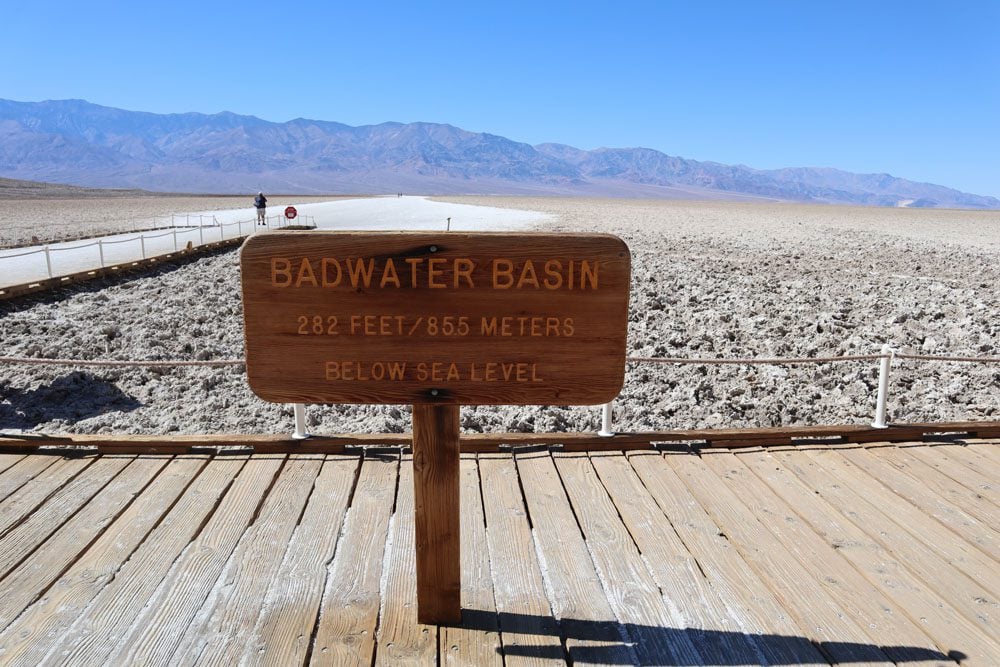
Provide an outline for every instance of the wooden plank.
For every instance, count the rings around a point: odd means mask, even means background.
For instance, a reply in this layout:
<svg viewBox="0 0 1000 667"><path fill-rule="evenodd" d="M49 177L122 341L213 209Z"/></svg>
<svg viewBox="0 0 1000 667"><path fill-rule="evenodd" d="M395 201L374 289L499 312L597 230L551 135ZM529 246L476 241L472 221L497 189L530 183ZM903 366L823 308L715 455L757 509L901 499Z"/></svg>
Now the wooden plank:
<svg viewBox="0 0 1000 667"><path fill-rule="evenodd" d="M0 475L9 468L25 458L19 454L0 454ZM0 493L0 499L5 496L1 493Z"/></svg>
<svg viewBox="0 0 1000 667"><path fill-rule="evenodd" d="M0 473L0 501L2 501L33 479L47 468L55 463L57 459L49 457L38 457L15 454L3 454L7 461L14 461Z"/></svg>
<svg viewBox="0 0 1000 667"><path fill-rule="evenodd" d="M713 517L732 544L753 567L784 602L785 607L818 642L821 649L834 662L857 662L871 664L886 664L891 662L876 641L859 623L863 622L831 596L817 578L812 568L807 568L789 553L736 494L696 456L668 456L663 459L672 467L698 501Z"/></svg>
<svg viewBox="0 0 1000 667"><path fill-rule="evenodd" d="M29 515L53 493L92 463L94 459L76 459L64 460L46 457L29 456L23 461L9 470L0 479L0 496L4 496L4 500L0 503L0 536Z"/></svg>
<svg viewBox="0 0 1000 667"><path fill-rule="evenodd" d="M414 458L404 454L401 462L395 512L391 520L383 567L382 612L378 625L375 664L390 667L401 665L422 665L435 663L438 651L438 627L420 622L417 602L418 580L414 559L416 544L414 515L415 511Z"/></svg>
<svg viewBox="0 0 1000 667"><path fill-rule="evenodd" d="M8 531L0 541L0 580L4 577L88 502L112 479L133 461L132 456L97 460L86 469L86 474L79 475L52 495L42 506L35 509L25 520Z"/></svg>
<svg viewBox="0 0 1000 667"><path fill-rule="evenodd" d="M327 568L339 547L350 548L338 539L359 471L361 457L326 457L298 526L290 541L284 560L279 569L280 574L271 581L257 626L250 638L245 638L245 652L239 663L249 665L302 665L305 661L319 612Z"/></svg>
<svg viewBox="0 0 1000 667"><path fill-rule="evenodd" d="M126 634L118 642L109 659L112 664L166 664L199 608L216 582L240 538L245 532L284 462L284 456L265 456L250 459L217 510L199 534L179 556L152 598Z"/></svg>
<svg viewBox="0 0 1000 667"><path fill-rule="evenodd" d="M616 510L587 456L579 454L555 454L556 465L586 540L589 551L606 590L608 600L615 614L633 639L636 653L641 664L705 664L705 658L695 644L693 634L685 631L685 620L671 599L664 599L655 583L631 537L620 520Z"/></svg>
<svg viewBox="0 0 1000 667"><path fill-rule="evenodd" d="M797 661L798 656L792 656L786 651L776 652L772 650L772 642L763 642L759 647L752 635L765 635L767 630L752 615L735 604L727 604L727 598L737 599L735 592L727 589L724 579L712 583L682 541L668 519L637 475L625 456L592 452L590 459L623 522L636 544L656 584L664 596L676 609L683 621L681 625L710 664L752 664L757 663L784 664Z"/></svg>
<svg viewBox="0 0 1000 667"><path fill-rule="evenodd" d="M917 479L929 490L937 494L956 507L995 530L1000 524L1000 509L972 488L945 475L912 454L909 449L892 446L872 447L869 452L876 458L902 473L910 475Z"/></svg>
<svg viewBox="0 0 1000 667"><path fill-rule="evenodd" d="M206 462L204 456L172 460L157 477L62 576L0 635L0 651L6 665L38 665L51 645L50 638L63 636L83 610L114 577L123 564L175 502ZM28 589L40 594L43 589L37 585ZM53 566L50 560L45 567Z"/></svg>
<svg viewBox="0 0 1000 667"><path fill-rule="evenodd" d="M614 235L573 233L365 232L319 230L271 233L249 237L240 253L248 383L255 394L271 402L508 405L599 404L611 400L620 392L624 379L631 255L626 244Z"/></svg>
<svg viewBox="0 0 1000 667"><path fill-rule="evenodd" d="M521 665L564 665L567 659L560 639L559 628L545 593L543 579L519 485L513 456L500 454L479 454L479 465L486 522L487 540L505 664L509 667Z"/></svg>
<svg viewBox="0 0 1000 667"><path fill-rule="evenodd" d="M233 479L243 468L246 458L212 459L191 483L160 523L145 537L140 545L120 567L88 606L78 614L72 625L62 634L55 635L47 654L50 659L57 657L75 664L103 664L122 637L137 618L182 550L201 529L205 521L215 510L220 498L229 491ZM239 487L247 485L245 476L236 486L233 497L242 502L248 499Z"/></svg>
<svg viewBox="0 0 1000 667"><path fill-rule="evenodd" d="M904 471L894 467L884 460L871 454L867 448L837 449L838 453L871 477L874 483L880 483L897 495L907 500L925 514L933 517L969 543L974 545L993 559L1000 561L1000 535L991 524L985 524L974 516L944 499L916 475L920 471Z"/></svg>
<svg viewBox="0 0 1000 667"><path fill-rule="evenodd" d="M625 629L616 619L554 464L548 452L517 454L516 464L531 522L540 560L545 564L545 580L553 610L559 622L570 662L603 665L637 664L637 656L625 641Z"/></svg>
<svg viewBox="0 0 1000 667"><path fill-rule="evenodd" d="M238 664L240 656L246 649L245 629L255 627L261 614L263 600L272 581L284 575L280 570L287 547L322 464L322 455L290 455L264 500L258 514L233 551L220 578L189 626L176 650L169 660L174 665L214 664L225 665Z"/></svg>
<svg viewBox="0 0 1000 667"><path fill-rule="evenodd" d="M816 648L814 633L806 633L790 615L774 592L748 564L722 531L663 458L673 456L691 456L686 453L667 453L662 456L650 453L628 454L629 462L661 510L666 516L713 586L726 596L727 604L737 609L742 617L754 620L764 628L752 637L764 654L770 656L773 664L821 663L829 660Z"/></svg>
<svg viewBox="0 0 1000 667"><path fill-rule="evenodd" d="M963 618L948 602L941 598L891 553L843 515L842 511L817 494L806 478L798 475L772 451L739 453L739 459L821 536L870 581L904 610L906 617L913 620L934 640L941 651L953 657L965 655L976 664L990 665L997 649L995 643L973 624ZM802 460L801 454L794 460Z"/></svg>
<svg viewBox="0 0 1000 667"><path fill-rule="evenodd" d="M956 459L973 470L989 477L995 478L997 468L1000 464L1000 447L994 444L985 444L981 441L966 441L963 445L949 450L948 453Z"/></svg>
<svg viewBox="0 0 1000 667"><path fill-rule="evenodd" d="M380 584L389 522L396 494L398 478L398 457L365 456L351 506L346 516L341 539L346 548L339 548L329 568L317 627L310 656L311 665L371 665L375 647L375 635L380 605Z"/></svg>
<svg viewBox="0 0 1000 667"><path fill-rule="evenodd" d="M135 460L105 486L97 496L79 510L32 553L31 557L9 573L0 582L0 598L5 601L0 610L0 628L6 628L24 609L38 598L77 558L129 505L166 464L166 459L147 458Z"/></svg>
<svg viewBox="0 0 1000 667"><path fill-rule="evenodd" d="M788 503L778 496L733 453L702 453L702 461L736 494L778 541L783 549L799 561L804 568L822 573L818 580L823 588L850 616L893 661L909 663L916 662L927 665L938 664L949 659L923 630L907 618L903 610L863 576L838 550L815 531L794 508L803 501Z"/></svg>
<svg viewBox="0 0 1000 667"><path fill-rule="evenodd" d="M456 624L461 622L461 582L459 468L459 405L439 406L413 405L413 458L414 508L418 618L422 623L439 624Z"/></svg>
<svg viewBox="0 0 1000 667"><path fill-rule="evenodd" d="M846 459L831 451L817 450L805 453L825 465L829 465L832 472L844 480L845 485L874 505L878 506L880 514L890 518L894 524L900 526L954 567L963 572L984 590L990 592L983 598L997 601L997 608L1000 612L1000 568L994 560L960 539L951 531L936 521L928 519L927 515L910 503L882 486L868 483L867 476Z"/></svg>
<svg viewBox="0 0 1000 667"><path fill-rule="evenodd" d="M611 451L646 447L649 443L708 442L718 447L815 444L816 439L842 438L846 441L863 442L895 442L918 441L926 434L986 431L987 427L1000 429L1000 422L943 422L894 425L885 430L859 425L842 425L737 429L707 429L635 432L625 432L606 437L584 432L558 433L467 433L460 436L462 452L494 452L501 448L543 444L563 447L566 451L599 450ZM234 447L249 448L258 453L316 453L341 454L349 447L377 445L409 446L413 437L406 433L317 434L306 440L296 440L284 435L246 434L181 435L173 436L151 435L114 436L81 434L64 435L26 434L15 436L0 436L0 452L52 453L44 448L93 448L93 453L182 453L218 447Z"/></svg>
<svg viewBox="0 0 1000 667"><path fill-rule="evenodd" d="M917 458L957 483L976 492L980 496L991 502L995 506L1000 508L1000 483L998 479L997 468L976 469L957 460L963 447L959 445L938 445L933 447L925 447L913 446L904 448L905 453Z"/></svg>
<svg viewBox="0 0 1000 667"><path fill-rule="evenodd" d="M485 519L480 484L478 465L475 454L462 454L460 464L461 486L461 529L463 624L459 626L444 626L440 628L440 657L445 664L451 666L470 665L498 667L503 664L499 634L499 623L493 591L491 568L488 551Z"/></svg>
<svg viewBox="0 0 1000 667"><path fill-rule="evenodd" d="M968 449L978 455L982 459L991 461L995 464L1000 463L1000 439L995 440L987 439L982 439L978 440L965 440Z"/></svg>
<svg viewBox="0 0 1000 667"><path fill-rule="evenodd" d="M796 452L776 451L776 456L781 463L788 467L816 492L894 556L921 581L990 637L997 637L992 614L996 608L995 597L973 581L959 572L945 559L881 510L892 506L891 499L872 485L856 488L849 471L835 459L811 456L819 452ZM919 525L920 529L932 520L924 518Z"/></svg>

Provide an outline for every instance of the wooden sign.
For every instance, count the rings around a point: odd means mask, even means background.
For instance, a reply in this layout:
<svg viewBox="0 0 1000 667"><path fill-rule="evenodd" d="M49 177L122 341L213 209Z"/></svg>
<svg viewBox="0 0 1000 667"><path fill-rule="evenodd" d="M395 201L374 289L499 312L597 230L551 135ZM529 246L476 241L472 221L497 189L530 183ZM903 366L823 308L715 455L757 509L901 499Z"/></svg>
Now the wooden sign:
<svg viewBox="0 0 1000 667"><path fill-rule="evenodd" d="M606 234L370 232L296 231L254 235L245 242L241 255L247 374L252 391L267 401L290 403L479 404L598 404L614 399L623 385L631 256L623 240Z"/></svg>

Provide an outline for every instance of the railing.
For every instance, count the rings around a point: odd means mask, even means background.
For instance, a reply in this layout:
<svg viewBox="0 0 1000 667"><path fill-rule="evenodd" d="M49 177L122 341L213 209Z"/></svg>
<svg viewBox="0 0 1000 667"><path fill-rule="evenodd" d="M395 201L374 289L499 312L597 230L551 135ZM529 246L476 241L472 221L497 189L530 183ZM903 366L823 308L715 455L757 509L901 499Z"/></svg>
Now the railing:
<svg viewBox="0 0 1000 667"><path fill-rule="evenodd" d="M215 227L219 225L216 215L200 214L172 214L161 216L149 216L140 218L79 220L74 222L48 222L37 225L16 225L0 229L0 250L10 248L56 242L63 243L92 238L137 232L153 231L178 227ZM269 224L273 221L274 226L280 227L289 224L282 216L268 216ZM80 235L80 229L87 229L88 233ZM311 216L299 216L299 219L311 218ZM46 234L40 234L40 230L45 230ZM62 232L63 228L72 231Z"/></svg>
<svg viewBox="0 0 1000 667"><path fill-rule="evenodd" d="M644 363L690 365L784 365L819 364L858 361L879 360L879 378L874 419L871 426L877 429L888 428L886 414L888 398L889 376L892 363L897 360L962 363L1000 364L1000 357L979 357L911 354L901 352L886 344L878 354L822 357L784 358L674 358L648 357L629 357L625 360L630 364ZM56 365L80 367L210 367L241 366L246 362L242 359L203 360L182 360L135 361L129 360L82 360L2 356L0 363L42 365ZM305 404L294 403L293 410L295 424L292 439L303 439L311 437L306 428ZM602 406L602 425L598 435L609 437L616 435L613 429L613 401Z"/></svg>
<svg viewBox="0 0 1000 667"><path fill-rule="evenodd" d="M189 243L194 247L216 242L241 238L251 234L260 229L255 219L240 220L229 223L221 223L213 216L197 216L199 225L189 227L172 226L159 233L142 233L122 239L102 238L75 245L64 245L54 246L47 244L39 248L9 253L0 251L0 275L26 275L28 280L58 277L59 273L53 266L53 256L68 251L78 251L84 248L97 247L96 255L93 259L94 264L75 269L79 271L142 260L153 254L176 252ZM42 255L36 268L4 269L5 264L10 267L8 260L36 254ZM289 225L290 221L282 215L266 217L267 229L279 229ZM118 246L122 244L139 244L130 252L116 249L114 260L110 262L105 250L107 246ZM310 218L315 225L315 219L310 216L301 216L296 222L300 220L306 224ZM171 236L172 242L146 243ZM206 219L211 219L212 224L203 224ZM44 274L40 263L44 257ZM189 220L196 216L185 216Z"/></svg>

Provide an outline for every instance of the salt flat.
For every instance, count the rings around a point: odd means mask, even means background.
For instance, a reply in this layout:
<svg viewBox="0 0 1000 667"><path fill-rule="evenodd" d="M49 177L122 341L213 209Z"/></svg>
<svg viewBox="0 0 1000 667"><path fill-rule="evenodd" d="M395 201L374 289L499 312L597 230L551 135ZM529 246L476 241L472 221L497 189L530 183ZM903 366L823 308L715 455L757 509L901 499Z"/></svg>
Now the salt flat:
<svg viewBox="0 0 1000 667"><path fill-rule="evenodd" d="M257 225L254 208L233 208L176 212L169 217L179 226L139 233L112 234L74 241L47 244L49 258L37 245L0 251L0 287L47 279L50 269L53 276L67 275L117 263L125 263L175 251L189 243L196 245L268 230ZM394 197L347 199L296 204L299 220L329 230L444 230L491 231L522 229L549 219L550 215L538 212L445 202L430 201L422 197ZM65 213L66 218L60 222L61 229L72 228L75 215L80 234L102 228L79 213ZM284 205L270 205L267 210L270 226L277 227ZM36 233L44 233L45 224L38 226ZM145 219L144 225L152 225L153 219ZM163 217L159 225L171 224ZM108 226L117 225L109 218ZM105 205L113 207L115 199Z"/></svg>
<svg viewBox="0 0 1000 667"><path fill-rule="evenodd" d="M486 229L508 224L550 230L615 232L629 243L633 260L628 355L638 357L731 357L826 356L876 353L887 342L904 352L1000 357L1000 213L773 204L545 198L465 197L426 202L430 225L475 223ZM95 359L221 359L242 357L243 340L237 252L228 251L139 277L64 289L59 294L0 306L0 339L8 355ZM291 429L291 408L264 403L251 394L239 368L122 370L8 366L0 386L0 427L106 433L286 432ZM616 422L622 430L857 423L871 423L878 365L869 361L787 367L628 364L625 387L616 406ZM888 414L894 421L953 421L996 418L1000 411L1000 365L897 361L893 367ZM587 407L463 408L462 425L466 431L597 430L601 411ZM309 406L309 428L315 432L409 430L408 406ZM370 225L387 225L406 218L392 206L409 204L391 197L376 201L382 217L371 215ZM341 202L318 210L342 211L325 224L347 224L368 204ZM459 206L486 204L487 210Z"/></svg>

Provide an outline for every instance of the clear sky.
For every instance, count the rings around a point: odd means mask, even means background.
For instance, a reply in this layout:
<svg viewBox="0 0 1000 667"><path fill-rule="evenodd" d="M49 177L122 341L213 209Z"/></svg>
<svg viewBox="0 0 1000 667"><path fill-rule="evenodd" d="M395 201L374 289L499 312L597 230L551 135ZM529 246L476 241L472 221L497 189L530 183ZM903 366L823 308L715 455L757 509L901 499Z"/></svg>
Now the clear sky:
<svg viewBox="0 0 1000 667"><path fill-rule="evenodd" d="M104 105L151 112L228 111L279 121L303 117L361 125L390 121L436 121L529 143L556 142L583 148L645 146L683 157L768 168L787 166L829 166L857 172L881 172L1000 197L1000 1L849 0L636 2L517 2L275 2L35 0L5 3L0 54L0 97L20 101L77 98Z"/></svg>

